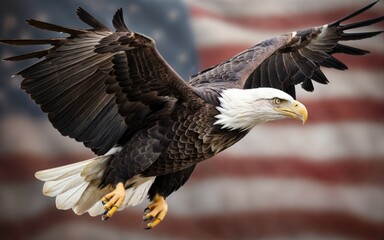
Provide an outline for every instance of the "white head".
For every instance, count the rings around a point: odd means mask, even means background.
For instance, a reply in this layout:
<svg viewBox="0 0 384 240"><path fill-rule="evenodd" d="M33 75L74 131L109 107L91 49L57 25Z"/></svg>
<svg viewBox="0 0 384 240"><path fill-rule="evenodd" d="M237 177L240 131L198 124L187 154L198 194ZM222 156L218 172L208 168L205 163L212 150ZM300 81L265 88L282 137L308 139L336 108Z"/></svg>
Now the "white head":
<svg viewBox="0 0 384 240"><path fill-rule="evenodd" d="M307 111L304 105L294 99L288 94L280 90L272 88L257 88L253 89L227 89L222 92L219 98L220 104L216 109L221 113L215 116L218 120L213 124L220 124L224 128L232 130L236 129L241 130L248 130L259 124L264 122L282 119L291 117L292 118L298 119L305 123L307 116Z"/></svg>

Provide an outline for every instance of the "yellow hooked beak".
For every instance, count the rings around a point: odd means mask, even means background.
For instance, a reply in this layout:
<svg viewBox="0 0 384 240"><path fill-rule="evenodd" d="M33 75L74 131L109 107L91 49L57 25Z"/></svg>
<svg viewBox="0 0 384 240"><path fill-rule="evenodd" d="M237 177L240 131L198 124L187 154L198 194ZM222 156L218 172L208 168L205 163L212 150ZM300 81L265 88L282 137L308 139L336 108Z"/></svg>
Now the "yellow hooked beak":
<svg viewBox="0 0 384 240"><path fill-rule="evenodd" d="M287 106L276 107L275 110L280 113L288 117L290 117L296 119L301 120L303 124L307 121L308 113L306 108L303 104L298 101L294 101L293 103Z"/></svg>

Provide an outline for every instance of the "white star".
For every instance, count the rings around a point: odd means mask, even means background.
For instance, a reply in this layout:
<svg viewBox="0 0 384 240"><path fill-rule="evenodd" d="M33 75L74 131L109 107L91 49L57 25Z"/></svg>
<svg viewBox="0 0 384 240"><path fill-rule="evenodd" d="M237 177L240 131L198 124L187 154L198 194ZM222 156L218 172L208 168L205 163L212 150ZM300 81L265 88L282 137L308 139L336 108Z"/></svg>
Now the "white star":
<svg viewBox="0 0 384 240"><path fill-rule="evenodd" d="M180 15L180 11L178 9L174 8L175 9L171 9L168 14L168 16L171 21L175 21L179 19Z"/></svg>
<svg viewBox="0 0 384 240"><path fill-rule="evenodd" d="M181 63L186 63L188 59L188 54L187 54L184 52L180 52L177 57L177 60Z"/></svg>
<svg viewBox="0 0 384 240"><path fill-rule="evenodd" d="M139 5L138 5L134 3L133 3L129 5L128 6L128 11L131 15L132 14L136 13L140 11L140 9Z"/></svg>
<svg viewBox="0 0 384 240"><path fill-rule="evenodd" d="M21 29L23 30L19 31L18 36L20 39L27 39L32 38L32 34L30 30L29 29L27 30Z"/></svg>
<svg viewBox="0 0 384 240"><path fill-rule="evenodd" d="M34 19L36 19L40 21L46 22L50 22L50 20L48 16L45 12L38 12L37 14L36 12Z"/></svg>
<svg viewBox="0 0 384 240"><path fill-rule="evenodd" d="M7 14L8 15L4 16L2 21L3 25L3 30L8 31L14 29L17 25L17 19L15 15Z"/></svg>
<svg viewBox="0 0 384 240"><path fill-rule="evenodd" d="M159 41L163 39L164 35L164 31L161 30L161 29L157 29L153 31L152 35L155 40L155 41Z"/></svg>

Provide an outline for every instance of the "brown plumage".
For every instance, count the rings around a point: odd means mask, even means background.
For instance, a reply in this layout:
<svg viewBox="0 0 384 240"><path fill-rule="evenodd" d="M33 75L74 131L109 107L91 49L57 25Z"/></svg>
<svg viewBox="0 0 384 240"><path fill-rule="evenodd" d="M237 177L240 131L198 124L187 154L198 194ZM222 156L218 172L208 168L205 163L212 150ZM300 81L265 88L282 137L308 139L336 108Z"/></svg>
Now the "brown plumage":
<svg viewBox="0 0 384 240"><path fill-rule="evenodd" d="M48 116L51 123L61 134L76 139L102 157L69 166L43 171L36 174L38 178L47 182L43 192L50 196L58 196L57 207L63 209L73 208L76 213L81 214L88 211L92 216L104 213L99 205L101 197L105 195L106 205L105 219L114 213L111 209L113 204L119 209L140 203L147 194L156 203L181 187L188 179L198 162L202 161L227 148L245 136L252 127L260 123L285 117L293 117L306 121L306 112L295 100L295 85L300 84L307 91L314 91L312 80L325 85L329 81L319 68L326 67L345 70L346 66L331 54L338 53L361 55L369 52L345 45L338 41L357 40L372 37L382 32L347 33L343 31L370 25L382 21L384 17L343 25L341 23L369 9L374 3L330 24L286 34L267 40L248 49L225 62L201 72L185 81L169 66L157 51L153 40L141 34L130 31L124 23L122 9L118 10L113 18L114 33L81 8L77 12L80 19L93 28L88 30L69 28L34 20L27 20L28 24L40 29L70 34L68 38L17 40L1 40L2 43L17 45L30 45L51 44L50 48L5 59L17 61L33 58L42 58L42 60L18 73L23 79L21 86ZM119 187L120 182L125 189L127 198L113 202L115 192ZM224 92L229 89L259 89L255 91L244 91L243 103L237 100L236 91ZM166 215L161 213L147 213L146 218L155 217L161 220ZM287 112L285 106L289 104L298 109ZM277 112L280 107L284 107L285 113ZM150 206L151 211L157 207Z"/></svg>

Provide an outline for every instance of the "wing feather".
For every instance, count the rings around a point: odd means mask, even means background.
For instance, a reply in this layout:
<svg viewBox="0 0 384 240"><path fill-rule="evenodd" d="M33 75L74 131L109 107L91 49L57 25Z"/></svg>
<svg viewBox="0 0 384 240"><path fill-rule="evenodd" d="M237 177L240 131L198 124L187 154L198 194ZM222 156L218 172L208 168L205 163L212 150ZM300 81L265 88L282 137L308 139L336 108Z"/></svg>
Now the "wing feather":
<svg viewBox="0 0 384 240"><path fill-rule="evenodd" d="M270 85L276 88L280 88L281 87L281 83L277 74L275 65L276 63L276 55L272 57L270 61L269 60L267 64L268 66L268 74Z"/></svg>
<svg viewBox="0 0 384 240"><path fill-rule="evenodd" d="M200 88L204 86L211 88L219 84L223 87L223 82L227 83L227 87L251 88L264 87L271 87L280 89L295 97L295 85L300 84L305 90L310 91L314 90L313 80L322 84L328 83L328 80L319 67L333 68L339 70L345 70L349 68L342 62L332 55L338 53L353 55L363 55L369 53L369 51L341 44L340 41L359 40L374 37L384 31L350 32L343 32L347 30L354 30L384 21L384 16L374 18L350 23L342 25L344 22L366 11L378 2L374 2L332 23L295 32L286 34L264 41L237 55L231 59L216 66L208 69L195 76L191 80L191 84ZM227 71L233 72L237 71L237 75L227 73L223 74L223 69L228 69ZM242 59L246 64L241 65L234 60ZM205 96L201 92L200 95Z"/></svg>
<svg viewBox="0 0 384 240"><path fill-rule="evenodd" d="M27 22L30 25L40 29L57 32L62 32L67 33L73 36L79 35L86 32L86 30L77 29L73 28L69 28L53 24L36 20L30 19L28 19Z"/></svg>
<svg viewBox="0 0 384 240"><path fill-rule="evenodd" d="M41 58L48 54L49 50L47 49L43 49L45 50L41 50L28 53L6 58L3 60L12 61L18 61L33 58Z"/></svg>
<svg viewBox="0 0 384 240"><path fill-rule="evenodd" d="M354 47L349 46L338 43L332 51L331 53L342 53L352 55L364 55L369 53L369 51L361 49Z"/></svg>
<svg viewBox="0 0 384 240"><path fill-rule="evenodd" d="M113 32L83 9L78 7L77 13L79 18L93 28L90 29L75 29L35 20L26 20L30 25L40 29L71 34L66 38L11 40L1 40L0 42L15 45L30 45L51 44L49 48L8 58L6 59L16 61L34 58L44 59L17 73L24 78L21 86L41 108L44 112L48 113L48 117L53 126L63 134L83 143L97 154L103 154L117 144L126 132L136 131L139 126L145 123L147 116L154 111L160 110L165 102L175 98L180 100L187 99L197 95L164 60L157 51L153 40L140 34L129 31L124 22L122 10L118 10L114 16L112 22L117 31Z"/></svg>
<svg viewBox="0 0 384 240"><path fill-rule="evenodd" d="M261 86L259 87L265 87L271 85L270 80L269 82L268 69L268 64L269 63L265 62L261 64L260 69L261 75L260 73L261 81Z"/></svg>
<svg viewBox="0 0 384 240"><path fill-rule="evenodd" d="M285 85L287 80L289 75L286 68L285 67L283 58L283 54L279 53L278 52L275 56L275 70L277 74L279 81L283 83ZM256 75L256 72L255 73ZM257 88L257 85L256 86Z"/></svg>
<svg viewBox="0 0 384 240"><path fill-rule="evenodd" d="M101 23L91 15L82 8L80 6L77 10L77 14L80 19L84 22L86 23L94 29L94 30L109 31L109 29Z"/></svg>
<svg viewBox="0 0 384 240"><path fill-rule="evenodd" d="M119 8L113 18L113 26L115 27L116 31L121 32L130 32L130 31L125 24L123 16L123 12L121 8L120 9Z"/></svg>

